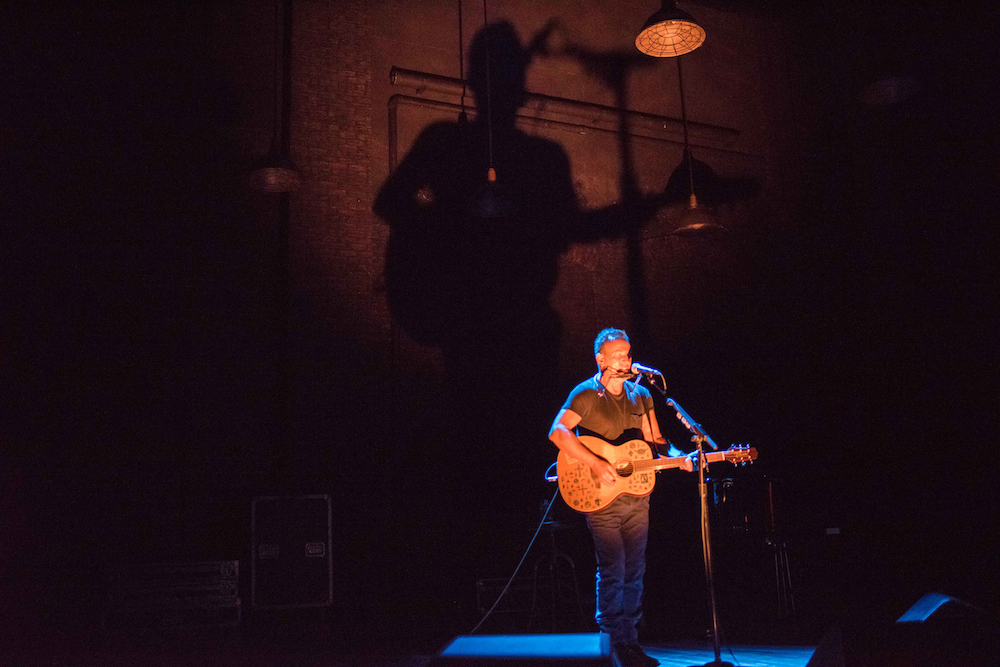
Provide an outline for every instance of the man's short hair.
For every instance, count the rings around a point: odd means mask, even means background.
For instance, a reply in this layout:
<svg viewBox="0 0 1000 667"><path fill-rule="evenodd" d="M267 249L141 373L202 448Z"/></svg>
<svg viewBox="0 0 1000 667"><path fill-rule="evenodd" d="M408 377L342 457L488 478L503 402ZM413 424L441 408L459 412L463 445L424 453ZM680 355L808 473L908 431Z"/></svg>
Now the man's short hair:
<svg viewBox="0 0 1000 667"><path fill-rule="evenodd" d="M594 352L595 356L600 353L602 348L606 343L617 340L623 340L626 342L630 342L627 334L624 330L616 328L605 328L596 336L594 343Z"/></svg>

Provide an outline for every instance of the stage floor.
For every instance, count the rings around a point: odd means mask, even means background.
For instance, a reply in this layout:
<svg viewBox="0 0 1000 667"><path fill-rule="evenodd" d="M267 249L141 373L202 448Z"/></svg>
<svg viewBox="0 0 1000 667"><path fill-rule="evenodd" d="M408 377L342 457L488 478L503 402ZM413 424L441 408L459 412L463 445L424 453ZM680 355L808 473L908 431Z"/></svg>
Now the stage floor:
<svg viewBox="0 0 1000 667"><path fill-rule="evenodd" d="M87 638L52 637L46 640L33 642L7 655L3 664L15 664L27 667L43 666L108 667L273 667L293 665L297 667L425 667L443 646L437 649L386 642L340 642L307 637L254 636L246 633L217 633L175 631L128 635L111 635ZM722 660L743 667L805 667L816 647L794 646L736 645L723 648ZM714 648L707 642L645 643L646 653L658 659L663 667L689 667L706 664L714 659Z"/></svg>
<svg viewBox="0 0 1000 667"><path fill-rule="evenodd" d="M805 646L758 646L741 645L729 647L722 646L721 660L742 667L804 667L809 661L815 651L815 647ZM659 660L661 667L691 667L697 665L703 665L714 660L714 647L708 644L700 645L689 643L673 643L669 644L652 644L644 647L649 655Z"/></svg>

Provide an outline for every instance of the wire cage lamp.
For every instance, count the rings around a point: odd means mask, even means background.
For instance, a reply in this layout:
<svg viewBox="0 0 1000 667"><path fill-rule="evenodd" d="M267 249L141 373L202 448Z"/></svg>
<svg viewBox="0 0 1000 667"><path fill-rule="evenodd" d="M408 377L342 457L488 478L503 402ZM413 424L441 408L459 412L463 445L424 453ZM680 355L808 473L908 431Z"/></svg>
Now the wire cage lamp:
<svg viewBox="0 0 1000 667"><path fill-rule="evenodd" d="M663 0L661 8L646 21L635 41L637 49L641 52L654 57L676 57L690 52L701 46L705 40L706 35L704 30L690 14L678 8L674 0Z"/></svg>

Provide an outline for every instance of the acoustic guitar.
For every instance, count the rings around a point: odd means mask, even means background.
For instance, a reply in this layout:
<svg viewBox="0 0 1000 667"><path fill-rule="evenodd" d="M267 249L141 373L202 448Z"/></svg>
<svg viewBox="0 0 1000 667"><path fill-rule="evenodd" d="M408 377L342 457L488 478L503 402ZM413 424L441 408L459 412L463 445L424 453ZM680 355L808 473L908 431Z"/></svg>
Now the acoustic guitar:
<svg viewBox="0 0 1000 667"><path fill-rule="evenodd" d="M616 477L614 486L604 485L585 463L568 455L560 450L557 459L557 473L560 492L567 505L575 510L586 513L597 511L605 507L622 495L645 496L652 492L655 482L655 473L662 470L680 467L687 457L654 458L649 444L642 440L632 440L620 445L614 445L596 437L583 435L579 439L591 452L609 462L615 470ZM727 461L737 464L745 464L757 459L757 450L749 445L734 445L724 451L705 452L705 457L708 463Z"/></svg>

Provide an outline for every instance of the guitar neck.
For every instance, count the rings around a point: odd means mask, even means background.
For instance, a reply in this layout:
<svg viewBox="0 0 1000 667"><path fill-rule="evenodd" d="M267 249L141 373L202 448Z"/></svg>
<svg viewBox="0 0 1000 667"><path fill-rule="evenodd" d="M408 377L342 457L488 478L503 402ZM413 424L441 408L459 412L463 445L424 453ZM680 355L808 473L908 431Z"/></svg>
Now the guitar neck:
<svg viewBox="0 0 1000 667"><path fill-rule="evenodd" d="M672 457L633 461L637 471L645 472L648 471L656 471L668 469L679 468L687 458L687 456ZM707 463L711 463L726 460L726 451L705 453L705 458Z"/></svg>

